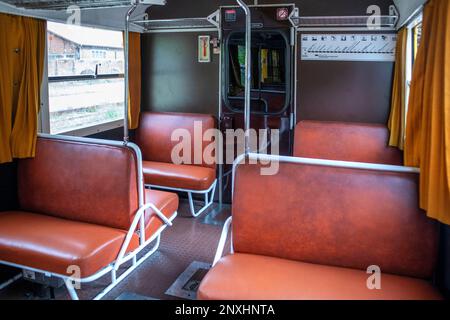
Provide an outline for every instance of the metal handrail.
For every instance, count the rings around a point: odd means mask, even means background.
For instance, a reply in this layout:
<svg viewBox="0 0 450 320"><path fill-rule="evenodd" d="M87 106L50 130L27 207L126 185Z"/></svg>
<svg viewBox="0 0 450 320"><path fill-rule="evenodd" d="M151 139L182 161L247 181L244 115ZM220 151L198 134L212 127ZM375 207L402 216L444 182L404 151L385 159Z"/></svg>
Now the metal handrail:
<svg viewBox="0 0 450 320"><path fill-rule="evenodd" d="M124 142L126 145L129 141L129 129L128 120L129 98L129 32L130 20L132 13L136 10L138 3L134 2L130 7L127 12L125 19L124 43L124 58L125 78L124 101Z"/></svg>
<svg viewBox="0 0 450 320"><path fill-rule="evenodd" d="M374 171L398 173L405 173L420 174L420 168L403 166L358 162L322 159L297 157L284 156L255 153L250 153L246 155L242 154L235 159L232 169L232 198L234 195L234 188L236 172L238 166L244 163L248 160L269 162L290 163L308 165L327 167L331 167L349 169L354 169Z"/></svg>
<svg viewBox="0 0 450 320"><path fill-rule="evenodd" d="M105 0L101 1L97 0L43 0L39 1L25 0L2 0L2 2L11 7L29 10L56 10L54 11L66 10L69 6L74 5L78 7L83 10L92 9L100 9L116 7L127 7L133 3L138 2L144 5L165 5L166 0Z"/></svg>
<svg viewBox="0 0 450 320"><path fill-rule="evenodd" d="M245 49L246 53L245 68L245 106L244 116L245 128L245 132L244 149L246 155L250 153L250 117L251 95L251 44L252 40L251 29L251 16L250 7L241 0L237 0L237 2L244 11L246 16L246 26Z"/></svg>

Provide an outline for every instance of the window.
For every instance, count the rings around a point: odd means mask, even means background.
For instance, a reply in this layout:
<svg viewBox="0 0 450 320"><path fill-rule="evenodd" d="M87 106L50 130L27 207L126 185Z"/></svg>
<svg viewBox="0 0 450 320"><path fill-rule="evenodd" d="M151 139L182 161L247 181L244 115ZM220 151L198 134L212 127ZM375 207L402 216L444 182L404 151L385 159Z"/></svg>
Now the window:
<svg viewBox="0 0 450 320"><path fill-rule="evenodd" d="M418 49L420 45L422 33L422 22L420 21L413 27L411 31L412 33L412 42L413 40L412 48L413 52L412 55L412 59L413 65L416 58Z"/></svg>
<svg viewBox="0 0 450 320"><path fill-rule="evenodd" d="M274 31L256 31L252 33L252 44L251 53L252 57L251 80L251 109L253 114L277 114L284 111L287 107L289 103L289 80L290 74L289 45L287 37L282 32ZM224 94L226 106L234 112L242 112L244 107L245 75L245 33L241 32L229 33L226 43L226 54L228 58L225 77L225 83L227 83Z"/></svg>
<svg viewBox="0 0 450 320"><path fill-rule="evenodd" d="M117 125L117 121L123 119L124 95L124 58L122 33L91 28L48 22L48 42L47 46L48 54L48 118L50 133L55 134L79 131L86 128L94 128L100 125L106 129L105 123L113 123Z"/></svg>
<svg viewBox="0 0 450 320"><path fill-rule="evenodd" d="M421 39L422 33L422 13L419 13L412 21L407 27L408 33L407 47L406 58L406 78L405 76L406 82L406 107L407 109L409 97L411 81L412 77L412 73L414 65Z"/></svg>

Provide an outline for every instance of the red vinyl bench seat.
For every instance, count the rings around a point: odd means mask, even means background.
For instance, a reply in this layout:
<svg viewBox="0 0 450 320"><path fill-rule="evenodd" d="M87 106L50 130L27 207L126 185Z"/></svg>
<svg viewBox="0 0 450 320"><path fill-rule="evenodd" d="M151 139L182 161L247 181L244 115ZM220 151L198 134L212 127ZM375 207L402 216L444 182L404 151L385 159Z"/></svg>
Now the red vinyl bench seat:
<svg viewBox="0 0 450 320"><path fill-rule="evenodd" d="M204 150L212 141L204 141L203 134L208 130L216 128L216 119L210 115L181 113L165 113L143 112L141 114L139 127L136 131L136 142L142 150L144 178L146 186L160 189L187 192L189 197L191 213L195 218L211 205L214 197L216 182L216 167L215 158L211 163L203 157ZM178 130L182 130L190 136L189 142L191 154L188 161L179 163L172 159L172 152L175 146L182 142L173 138L173 134ZM195 211L192 194L200 194L205 196L205 204L200 210ZM194 151L201 152L201 159L196 161ZM201 141L199 148L195 145ZM196 137L196 133L201 134Z"/></svg>
<svg viewBox="0 0 450 320"><path fill-rule="evenodd" d="M388 146L389 136L389 130L385 125L357 123L334 122L312 121L300 121L297 125L295 130L294 149L294 157L300 157L322 159L383 164L394 165L403 165L403 157L402 153L399 149Z"/></svg>
<svg viewBox="0 0 450 320"><path fill-rule="evenodd" d="M31 159L20 159L18 165L18 188L19 210L0 213L0 263L48 274L64 279L73 274L69 267L76 266L80 272L80 279L88 282L96 280L107 272L113 272L113 265L136 256L144 247L157 241L154 250L158 247L161 231L175 219L178 208L178 196L173 193L144 189L139 173L138 149L131 145L125 146L119 142L109 144L101 140L64 138L60 137L38 137L35 157ZM78 298L74 289L67 287L73 299ZM143 211L143 220L135 216ZM140 230L145 230L145 238L141 237ZM118 283L117 277L113 277L113 285ZM127 234L131 239L126 247ZM145 260L147 255L139 259L139 263ZM122 249L125 256L119 255Z"/></svg>
<svg viewBox="0 0 450 320"><path fill-rule="evenodd" d="M279 172L272 176L260 175L263 165L241 164L236 167L232 213L232 237L233 253L218 260L202 281L197 295L199 299L226 300L253 300L290 299L294 300L333 299L441 299L441 295L431 282L437 264L439 227L436 221L427 218L426 213L418 207L418 174L403 167L394 168L399 171L385 171L338 167L339 162L333 162L334 166L312 164L310 159L287 158L279 163ZM368 272L372 266L378 266L381 272L381 289L372 289L367 286ZM227 222L220 243L225 243L224 238Z"/></svg>

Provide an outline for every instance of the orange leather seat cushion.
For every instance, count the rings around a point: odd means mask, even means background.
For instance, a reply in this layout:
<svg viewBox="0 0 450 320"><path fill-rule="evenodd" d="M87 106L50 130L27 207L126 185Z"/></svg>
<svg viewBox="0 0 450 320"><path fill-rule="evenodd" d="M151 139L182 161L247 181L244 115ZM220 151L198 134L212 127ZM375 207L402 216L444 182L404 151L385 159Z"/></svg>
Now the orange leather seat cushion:
<svg viewBox="0 0 450 320"><path fill-rule="evenodd" d="M381 274L381 290L369 290L366 284L369 274L361 270L320 265L255 255L241 254L233 254L223 258L210 270L201 283L197 297L203 300L375 300L408 300L443 299L438 291L427 281L419 279L385 274Z"/></svg>
<svg viewBox="0 0 450 320"><path fill-rule="evenodd" d="M153 185L176 188L200 191L206 190L210 188L216 177L216 173L215 169L204 167L189 165L178 165L170 163L147 161L143 161L143 168L145 183Z"/></svg>
<svg viewBox="0 0 450 320"><path fill-rule="evenodd" d="M165 192L156 190L152 190L146 189L145 192L146 203L151 203L155 205L164 215L166 217L170 219L178 209L179 201L178 195L174 193ZM146 213L146 239L149 239L164 223L159 217L154 214L150 215L152 213L150 209Z"/></svg>
<svg viewBox="0 0 450 320"><path fill-rule="evenodd" d="M74 265L79 266L82 278L92 275L115 260L126 236L127 231L112 228L103 226L37 214L19 211L5 212L0 214L0 260L18 264L67 276L67 267ZM138 235L131 240L130 251L138 247Z"/></svg>

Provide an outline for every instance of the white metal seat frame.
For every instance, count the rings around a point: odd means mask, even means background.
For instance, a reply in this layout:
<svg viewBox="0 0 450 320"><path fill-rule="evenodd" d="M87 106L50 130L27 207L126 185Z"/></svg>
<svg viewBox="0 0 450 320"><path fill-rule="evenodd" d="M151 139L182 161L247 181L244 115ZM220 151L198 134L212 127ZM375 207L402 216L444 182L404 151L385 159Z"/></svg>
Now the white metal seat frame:
<svg viewBox="0 0 450 320"><path fill-rule="evenodd" d="M217 180L216 178L209 188L205 190L193 190L180 188L176 188L157 185L147 184L145 186L150 189L158 189L171 191L178 192L186 192L188 196L189 205L191 214L194 218L199 216L214 203L215 192L217 184ZM196 212L195 207L193 196L196 194L204 196L204 205Z"/></svg>

